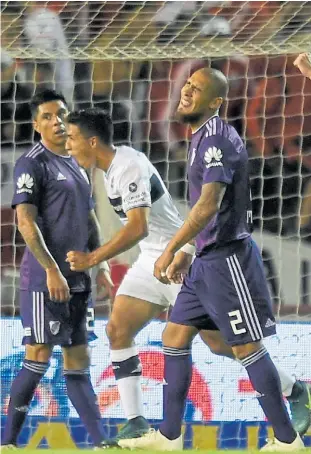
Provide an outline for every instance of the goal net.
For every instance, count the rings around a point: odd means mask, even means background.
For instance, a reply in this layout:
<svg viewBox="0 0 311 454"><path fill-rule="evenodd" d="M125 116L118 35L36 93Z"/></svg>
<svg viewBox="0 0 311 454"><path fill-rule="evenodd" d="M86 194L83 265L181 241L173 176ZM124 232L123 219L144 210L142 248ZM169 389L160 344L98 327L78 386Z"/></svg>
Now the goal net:
<svg viewBox="0 0 311 454"><path fill-rule="evenodd" d="M34 139L28 102L35 92L52 87L62 92L73 107L82 108L93 105L110 110L114 124L114 140L116 144L127 143L144 152L157 167L182 213L187 213L186 162L189 130L172 119L181 88L191 72L203 66L210 65L223 71L229 79L229 94L220 114L233 124L246 142L250 158L255 231L254 236L262 251L276 314L281 321L277 338L269 339L266 344L278 364L301 379L311 380L309 363L311 324L311 81L303 77L292 64L298 53L310 51L311 33L311 4L307 1L206 2L136 1L68 1L24 2L2 1L1 27L2 33L1 70L1 163L2 191L1 212L2 306L1 331L2 427L5 421L10 385L20 366L23 356L21 340L23 334L18 314L19 267L24 246L15 224L14 214L10 207L13 188L12 172L15 160L28 149ZM264 418L243 368L233 361L215 356L198 340L193 344L194 376L185 414L185 438L187 447L212 448L249 448L261 445L268 434ZM87 446L89 440L67 398L62 377L60 350L55 349L51 366L36 393L20 441L22 445L60 447ZM96 313L95 332L99 338L91 343L92 361L91 374L108 434L113 435L124 418L109 362L108 342L103 332L107 307L99 301ZM155 321L138 335L143 365L143 385L146 416L156 424L162 419L162 370L161 335L164 323ZM102 191L102 173L97 171L93 176L96 207L106 239L110 238L120 226ZM114 281L118 284L127 268L136 258L138 250L134 249L111 262Z"/></svg>

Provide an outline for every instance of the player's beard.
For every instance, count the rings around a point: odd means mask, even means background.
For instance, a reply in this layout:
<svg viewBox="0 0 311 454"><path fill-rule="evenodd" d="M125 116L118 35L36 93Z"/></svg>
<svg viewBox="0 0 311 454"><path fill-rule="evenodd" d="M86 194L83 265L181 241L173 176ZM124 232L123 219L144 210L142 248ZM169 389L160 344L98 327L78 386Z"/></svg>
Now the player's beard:
<svg viewBox="0 0 311 454"><path fill-rule="evenodd" d="M193 113L185 114L177 110L175 114L175 117L177 121L184 124L188 124L193 125L191 124L196 124L205 116L201 113L199 113L197 112Z"/></svg>

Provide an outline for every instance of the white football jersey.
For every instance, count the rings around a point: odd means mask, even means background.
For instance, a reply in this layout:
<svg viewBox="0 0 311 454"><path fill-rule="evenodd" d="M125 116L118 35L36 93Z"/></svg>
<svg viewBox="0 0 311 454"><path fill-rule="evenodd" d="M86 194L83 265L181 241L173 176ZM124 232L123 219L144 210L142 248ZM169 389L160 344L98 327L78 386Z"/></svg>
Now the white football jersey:
<svg viewBox="0 0 311 454"><path fill-rule="evenodd" d="M127 223L127 218L126 214L129 210L140 207L150 207L149 222L149 235L139 243L141 250L158 251L163 251L167 244L182 224L183 221L168 192L157 170L144 154L128 146L116 147L116 154L105 176L106 191L111 204L123 223Z"/></svg>

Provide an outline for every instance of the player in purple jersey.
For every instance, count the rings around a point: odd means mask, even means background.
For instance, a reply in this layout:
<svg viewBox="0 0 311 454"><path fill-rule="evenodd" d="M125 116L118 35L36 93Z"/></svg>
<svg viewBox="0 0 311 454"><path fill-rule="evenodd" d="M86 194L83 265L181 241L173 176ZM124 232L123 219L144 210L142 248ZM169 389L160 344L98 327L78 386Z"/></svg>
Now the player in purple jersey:
<svg viewBox="0 0 311 454"><path fill-rule="evenodd" d="M274 431L274 438L262 450L268 452L286 451L295 453L305 448L299 435L293 428L282 397L279 375L268 353L261 342L263 338L275 334L275 320L260 252L251 238L252 218L247 150L235 129L218 117L218 110L227 94L228 86L225 76L217 70L203 68L192 75L183 88L177 113L180 120L191 125L192 135L188 158L188 174L191 211L184 223L168 244L164 252L155 264L154 273L159 281L168 284L180 280L180 275L188 271L163 335L163 348L165 356L164 419L159 431L152 431L139 439L122 440L118 443L123 447L168 450L182 449L181 425L192 372L191 343L200 330L209 329L211 322L218 328L225 340L232 348L234 355L245 367L263 410ZM191 242L196 241L196 259L191 263L195 248Z"/></svg>
<svg viewBox="0 0 311 454"><path fill-rule="evenodd" d="M34 128L41 136L41 141L18 159L14 169L15 190L12 205L16 210L19 230L24 238L26 245L20 272L20 313L24 331L25 356L22 368L12 384L8 414L2 444L11 447L15 446L33 396L38 385L48 368L54 345L61 345L64 359L64 373L68 395L70 399L96 446L105 446L105 439L99 409L89 374L89 358L87 342L87 315L91 289L90 278L88 272L72 272L65 260L67 252L72 249L93 250L100 246L100 232L93 207L90 185L86 173L82 171L75 160L66 153L65 144L67 137L64 120L68 113L67 105L63 96L52 90L47 90L33 97L31 104ZM97 278L111 295L112 285L108 265L104 262Z"/></svg>

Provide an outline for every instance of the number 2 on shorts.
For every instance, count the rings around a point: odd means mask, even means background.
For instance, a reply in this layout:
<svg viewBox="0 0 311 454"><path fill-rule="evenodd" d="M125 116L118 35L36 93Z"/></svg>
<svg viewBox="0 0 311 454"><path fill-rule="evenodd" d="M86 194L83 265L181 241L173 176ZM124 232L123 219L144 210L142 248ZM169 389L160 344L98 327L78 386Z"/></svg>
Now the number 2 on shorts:
<svg viewBox="0 0 311 454"><path fill-rule="evenodd" d="M237 335L242 334L246 332L246 329L244 328L238 328L238 325L243 322L240 310L236 310L228 313L228 316L231 318L230 323L234 334Z"/></svg>

